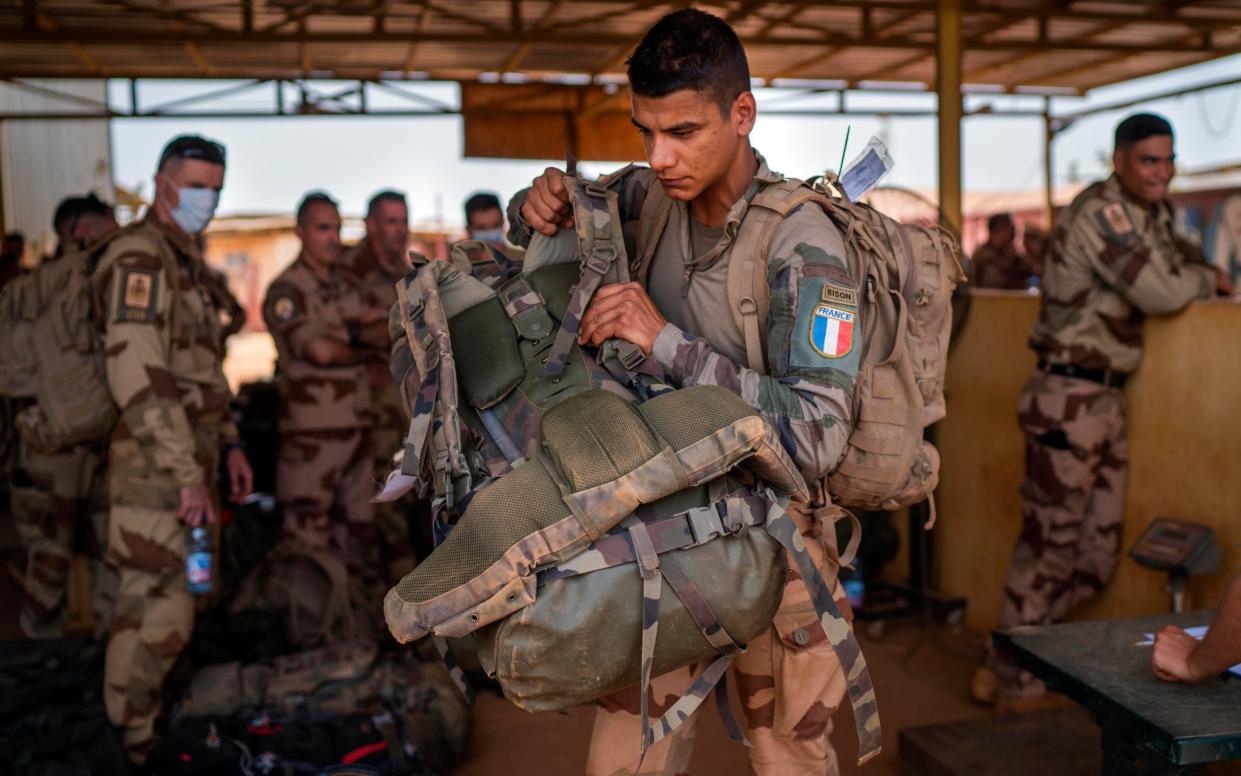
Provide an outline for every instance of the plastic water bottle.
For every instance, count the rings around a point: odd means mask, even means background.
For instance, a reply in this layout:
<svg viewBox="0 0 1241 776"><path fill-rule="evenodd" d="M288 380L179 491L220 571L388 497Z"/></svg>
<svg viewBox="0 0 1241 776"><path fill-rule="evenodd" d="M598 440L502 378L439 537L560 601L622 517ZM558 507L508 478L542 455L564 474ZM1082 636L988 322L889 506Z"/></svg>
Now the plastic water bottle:
<svg viewBox="0 0 1241 776"><path fill-rule="evenodd" d="M206 529L201 526L191 528L188 545L186 563L187 591L194 595L205 595L211 591L212 583L212 552L210 538Z"/></svg>

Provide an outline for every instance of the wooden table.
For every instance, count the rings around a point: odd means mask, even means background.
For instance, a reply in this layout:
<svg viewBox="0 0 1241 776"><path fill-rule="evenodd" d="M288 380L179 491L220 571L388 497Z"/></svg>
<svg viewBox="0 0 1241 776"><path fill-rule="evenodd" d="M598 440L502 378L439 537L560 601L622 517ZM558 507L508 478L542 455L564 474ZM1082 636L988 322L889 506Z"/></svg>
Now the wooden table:
<svg viewBox="0 0 1241 776"><path fill-rule="evenodd" d="M1087 708L1102 731L1103 773L1107 776L1114 774L1185 774L1197 772L1202 764L1241 758L1241 679L1216 677L1194 686L1164 682L1155 677L1150 668L1152 647L1135 645L1168 623L1185 627L1208 624L1212 613L1205 611L1122 620L1071 623L992 633L997 648L1011 650L1018 665L1043 680L1049 689L1063 694Z"/></svg>

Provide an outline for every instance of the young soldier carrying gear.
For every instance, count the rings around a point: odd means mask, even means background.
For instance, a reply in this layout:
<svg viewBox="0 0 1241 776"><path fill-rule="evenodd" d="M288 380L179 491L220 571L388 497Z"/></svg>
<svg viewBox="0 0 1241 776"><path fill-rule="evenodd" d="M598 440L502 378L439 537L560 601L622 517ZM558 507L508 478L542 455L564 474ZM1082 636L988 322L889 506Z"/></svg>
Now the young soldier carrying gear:
<svg viewBox="0 0 1241 776"><path fill-rule="evenodd" d="M785 179L773 173L747 140L757 115L745 52L733 29L715 16L687 8L664 17L647 34L628 62L634 121L642 135L651 168L630 168L605 183L620 192L620 212L627 243L639 234L637 281L601 286L581 318L577 342L598 347L611 337L628 341L658 363L675 387L718 385L736 393L768 421L814 491L808 503L791 502L789 510L817 566L844 607L829 556L836 555L833 523L820 519L830 502L823 481L843 456L853 419L851 395L859 363L858 279L849 272L841 233L817 205L796 207L781 220L771 239L766 279L770 289L770 312L763 350L768 372L748 368L745 336L726 303L726 281L741 222L756 191ZM827 639L818 627L807 592L794 573L772 628L750 642L734 663L754 770L760 774L836 773L836 755L829 741L833 714L846 692L846 679ZM693 740L693 717L647 751L640 765L634 742L641 738L638 693L628 691L601 701L587 767L588 774L686 773ZM510 203L511 242L526 245L533 229L551 236L574 223L562 171L550 169ZM651 714L662 714L692 678L686 668L653 680ZM644 204L657 186L674 202L658 224Z"/></svg>
<svg viewBox="0 0 1241 776"><path fill-rule="evenodd" d="M1152 114L1134 114L1115 128L1114 175L1085 189L1059 217L1043 272L1041 312L1029 340L1040 361L1017 401L1019 421L1026 438L1026 473L1022 488L1023 525L1009 566L997 628L1061 622L1072 609L1099 593L1113 573L1120 549L1128 458L1124 383L1140 362L1144 316L1176 313L1195 300L1233 293L1230 280L1220 269L1202 263L1174 234L1172 208L1165 198L1174 172L1173 132L1167 120ZM989 653L974 679L972 691L977 700L1017 711L1044 704L1045 686L1001 655Z"/></svg>
<svg viewBox="0 0 1241 776"><path fill-rule="evenodd" d="M152 746L164 678L191 636L195 608L185 582L187 526L214 522L217 463L223 447L234 502L246 497L252 488L252 474L229 413L230 389L222 371L223 347L219 336L220 312L203 286L203 258L196 239L213 217L225 173L224 148L198 136L181 136L165 146L155 174L155 198L145 218L112 238L92 279L102 320L107 386L121 415L111 435L108 455L110 500L108 558L120 572L116 613L107 652L104 696L109 719L122 730L124 744L131 761L142 764Z"/></svg>

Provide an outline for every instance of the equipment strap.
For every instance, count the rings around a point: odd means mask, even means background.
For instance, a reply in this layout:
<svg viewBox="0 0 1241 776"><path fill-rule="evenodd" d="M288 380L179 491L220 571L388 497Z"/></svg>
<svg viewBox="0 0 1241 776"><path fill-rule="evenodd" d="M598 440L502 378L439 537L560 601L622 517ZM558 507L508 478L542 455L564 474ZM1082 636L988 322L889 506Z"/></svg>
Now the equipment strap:
<svg viewBox="0 0 1241 776"><path fill-rule="evenodd" d="M505 311L520 336L532 342L537 342L551 334L554 324L543 299L531 286L524 275L518 274L500 286L497 291L504 305Z"/></svg>
<svg viewBox="0 0 1241 776"><path fill-rule="evenodd" d="M793 521L779 504L772 503L766 530L792 555L807 588L821 625L836 654L847 680L859 747L859 766L878 755L881 750L881 729L875 693L865 659L857 642L850 623L844 616L836 604L827 585L807 552L803 537Z"/></svg>

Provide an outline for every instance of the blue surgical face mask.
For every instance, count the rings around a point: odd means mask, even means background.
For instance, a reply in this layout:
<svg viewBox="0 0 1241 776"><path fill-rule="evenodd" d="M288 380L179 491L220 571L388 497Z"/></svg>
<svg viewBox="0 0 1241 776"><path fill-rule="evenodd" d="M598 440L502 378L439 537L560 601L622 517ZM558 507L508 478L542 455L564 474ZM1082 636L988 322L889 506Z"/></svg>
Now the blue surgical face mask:
<svg viewBox="0 0 1241 776"><path fill-rule="evenodd" d="M471 238L482 242L500 245L504 243L504 234L503 230L499 228L487 230L475 230L471 232Z"/></svg>
<svg viewBox="0 0 1241 776"><path fill-rule="evenodd" d="M196 235L202 232L213 218L219 199L219 192L213 189L201 188L180 188L178 191L179 203L170 213L171 217L184 232L191 235Z"/></svg>

